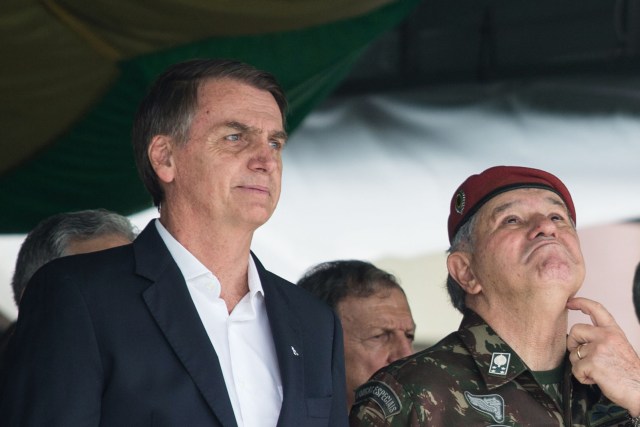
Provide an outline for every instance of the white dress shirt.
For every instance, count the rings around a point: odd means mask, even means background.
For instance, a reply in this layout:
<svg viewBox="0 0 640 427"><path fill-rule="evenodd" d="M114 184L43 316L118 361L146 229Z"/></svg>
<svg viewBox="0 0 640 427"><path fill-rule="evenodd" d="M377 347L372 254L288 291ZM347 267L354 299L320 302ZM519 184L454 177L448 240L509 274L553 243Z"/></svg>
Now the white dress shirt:
<svg viewBox="0 0 640 427"><path fill-rule="evenodd" d="M236 419L239 427L263 427L276 426L282 403L282 383L271 331L267 315L262 286L255 263L249 254L248 281L249 291L229 314L224 300L220 298L221 286L217 277L172 236L157 219L155 223L160 235L184 277L191 296L199 315L218 357L226 386Z"/></svg>

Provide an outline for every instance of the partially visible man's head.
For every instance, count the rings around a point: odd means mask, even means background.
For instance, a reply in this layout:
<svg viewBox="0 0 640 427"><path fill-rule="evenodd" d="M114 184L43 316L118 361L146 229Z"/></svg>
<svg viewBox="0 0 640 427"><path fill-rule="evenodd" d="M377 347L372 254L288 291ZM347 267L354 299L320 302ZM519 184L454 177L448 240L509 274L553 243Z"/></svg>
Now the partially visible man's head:
<svg viewBox="0 0 640 427"><path fill-rule="evenodd" d="M341 319L344 333L347 393L349 407L353 404L354 390L365 382L380 368L398 359L412 354L415 326L405 294L394 276L367 262L354 260L346 260L322 263L310 269L297 284L307 290L333 308Z"/></svg>
<svg viewBox="0 0 640 427"><path fill-rule="evenodd" d="M536 281L566 283L567 289L580 285L584 277L584 265L575 228L576 214L571 196L565 185L554 175L538 169L510 166L497 166L468 178L455 192L451 201L448 228L451 246L449 250L447 286L452 303L458 310L463 311L469 294L477 291L488 282L502 282L500 293L504 294L510 291L509 285L525 285ZM552 246L547 243L558 243Z"/></svg>
<svg viewBox="0 0 640 427"><path fill-rule="evenodd" d="M133 125L132 138L137 169L145 186L152 196L155 205L159 207L164 198L164 191L151 164L148 153L148 148L153 137L159 135L171 136L179 145L187 142L191 125L198 106L200 88L204 83L214 80L230 80L248 85L257 89L269 92L275 100L280 110L284 127L287 107L287 101L283 90L272 74L257 69L250 65L238 61L219 59L196 59L173 65L159 76L139 106Z"/></svg>
<svg viewBox="0 0 640 427"><path fill-rule="evenodd" d="M133 226L127 218L118 214L102 209L62 213L49 217L42 221L28 234L19 251L12 281L15 303L19 305L20 300L29 281L35 272L45 264L59 257L97 251L130 243L135 239L136 233Z"/></svg>

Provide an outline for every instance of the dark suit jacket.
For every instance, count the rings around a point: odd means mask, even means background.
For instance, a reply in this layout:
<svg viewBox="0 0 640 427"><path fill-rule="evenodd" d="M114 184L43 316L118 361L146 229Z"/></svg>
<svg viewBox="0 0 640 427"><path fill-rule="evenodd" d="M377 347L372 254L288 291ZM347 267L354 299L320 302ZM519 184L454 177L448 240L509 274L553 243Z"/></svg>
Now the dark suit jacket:
<svg viewBox="0 0 640 427"><path fill-rule="evenodd" d="M157 232L154 224L150 223L133 244L100 252L57 259L38 271L27 288L21 304L16 331L10 344L0 399L0 424L8 426L236 426L235 419L215 351L204 329L180 271ZM269 272L256 259L283 384L283 400L278 426L347 426L342 334L340 324L335 314L305 291Z"/></svg>

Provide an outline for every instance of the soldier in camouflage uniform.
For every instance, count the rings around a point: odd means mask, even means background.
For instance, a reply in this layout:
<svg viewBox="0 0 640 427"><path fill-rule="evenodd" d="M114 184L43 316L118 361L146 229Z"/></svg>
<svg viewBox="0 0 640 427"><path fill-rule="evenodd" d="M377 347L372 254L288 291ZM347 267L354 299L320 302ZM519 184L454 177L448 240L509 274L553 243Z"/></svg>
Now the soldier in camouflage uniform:
<svg viewBox="0 0 640 427"><path fill-rule="evenodd" d="M582 384L571 374L577 363L587 361L590 352L596 353L595 341L573 342L567 352L567 306L587 312L622 337L626 360L637 361L637 355L606 310L583 298L571 299L584 280L584 264L575 229L575 210L569 192L560 180L547 172L527 168L502 166L489 169L466 180L452 198L449 233L452 246L447 263L450 274L447 283L452 302L464 315L460 328L432 347L382 369L356 391L356 403L350 412L351 427L410 426L639 426L629 415L640 416L640 401L636 393L630 400L617 394L613 377L602 381L606 387ZM581 370L578 376L585 383L596 382ZM583 328L571 341L595 331ZM617 373L619 378L627 374L624 369Z"/></svg>

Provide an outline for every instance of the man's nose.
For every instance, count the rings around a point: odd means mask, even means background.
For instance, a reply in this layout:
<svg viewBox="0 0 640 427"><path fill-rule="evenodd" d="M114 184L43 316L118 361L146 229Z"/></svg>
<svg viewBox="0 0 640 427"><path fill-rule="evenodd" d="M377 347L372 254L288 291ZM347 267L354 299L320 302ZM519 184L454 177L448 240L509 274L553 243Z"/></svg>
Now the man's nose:
<svg viewBox="0 0 640 427"><path fill-rule="evenodd" d="M252 170L256 170L266 172L272 172L278 163L278 152L270 145L269 141L264 141L260 140L255 142L254 145L249 162L249 166Z"/></svg>
<svg viewBox="0 0 640 427"><path fill-rule="evenodd" d="M530 236L531 238L542 237L551 237L556 235L557 227L556 223L550 218L544 215L536 215L531 221L532 223Z"/></svg>

